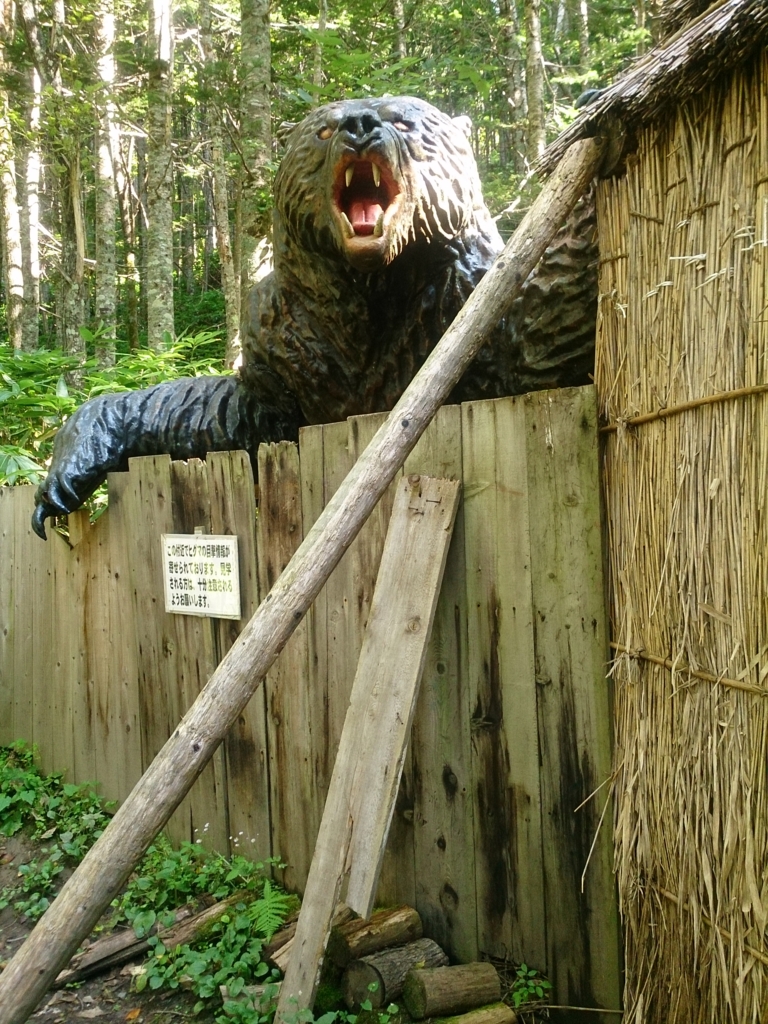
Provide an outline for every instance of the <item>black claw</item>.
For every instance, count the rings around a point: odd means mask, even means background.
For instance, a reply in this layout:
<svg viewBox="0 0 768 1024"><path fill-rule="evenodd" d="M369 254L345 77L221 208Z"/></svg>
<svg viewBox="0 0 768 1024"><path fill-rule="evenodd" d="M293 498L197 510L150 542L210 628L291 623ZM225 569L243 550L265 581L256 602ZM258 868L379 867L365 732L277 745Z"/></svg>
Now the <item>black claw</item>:
<svg viewBox="0 0 768 1024"><path fill-rule="evenodd" d="M40 538L45 541L47 538L45 527L45 520L50 514L42 503L37 505L31 519L32 528L35 534Z"/></svg>

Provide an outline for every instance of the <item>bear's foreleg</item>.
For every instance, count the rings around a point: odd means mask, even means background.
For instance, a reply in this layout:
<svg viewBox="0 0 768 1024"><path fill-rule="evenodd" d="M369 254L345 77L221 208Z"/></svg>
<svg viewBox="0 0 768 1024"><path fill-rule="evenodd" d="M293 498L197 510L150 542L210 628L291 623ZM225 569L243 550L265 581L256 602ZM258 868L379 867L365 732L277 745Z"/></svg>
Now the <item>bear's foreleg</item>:
<svg viewBox="0 0 768 1024"><path fill-rule="evenodd" d="M264 388L246 388L237 376L185 378L140 391L103 395L89 400L68 419L56 435L52 464L45 480L36 492L32 526L36 534L45 540L45 518L77 510L112 471L126 471L130 457L168 453L174 459L204 458L208 451L244 449L254 456L260 442L295 438L302 419L297 404L280 380L265 367L258 381Z"/></svg>

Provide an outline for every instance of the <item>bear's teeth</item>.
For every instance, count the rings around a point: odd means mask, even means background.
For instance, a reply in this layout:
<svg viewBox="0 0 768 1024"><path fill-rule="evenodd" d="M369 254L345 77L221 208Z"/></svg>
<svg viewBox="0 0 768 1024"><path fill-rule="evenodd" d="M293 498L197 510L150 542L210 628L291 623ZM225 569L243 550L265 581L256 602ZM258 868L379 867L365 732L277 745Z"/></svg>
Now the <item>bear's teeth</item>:
<svg viewBox="0 0 768 1024"><path fill-rule="evenodd" d="M342 211L341 215L342 223L349 238L355 236L355 232L354 228L347 215Z"/></svg>
<svg viewBox="0 0 768 1024"><path fill-rule="evenodd" d="M378 188L380 184L381 176L380 168L374 163L371 164L374 183L376 188Z"/></svg>
<svg viewBox="0 0 768 1024"><path fill-rule="evenodd" d="M381 237L383 234L383 226L384 214L382 213L377 220L374 229L373 233L374 237Z"/></svg>
<svg viewBox="0 0 768 1024"><path fill-rule="evenodd" d="M349 188L354 174L354 167L351 163L346 169L345 175L346 181L346 187Z"/></svg>

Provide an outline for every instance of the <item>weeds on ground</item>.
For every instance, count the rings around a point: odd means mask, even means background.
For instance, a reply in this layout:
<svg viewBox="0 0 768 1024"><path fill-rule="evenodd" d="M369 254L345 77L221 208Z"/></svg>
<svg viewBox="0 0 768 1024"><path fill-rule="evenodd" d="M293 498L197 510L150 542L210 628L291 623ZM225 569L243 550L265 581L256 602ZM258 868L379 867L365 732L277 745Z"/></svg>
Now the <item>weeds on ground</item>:
<svg viewBox="0 0 768 1024"><path fill-rule="evenodd" d="M0 890L0 910L11 904L16 911L33 920L39 918L47 908L53 895L58 877L66 867L77 865L104 830L111 816L112 807L100 799L90 786L65 784L61 774L42 775L34 762L33 752L21 742L0 748L0 834L11 837L23 830L35 841L41 841L40 856L19 868L19 882Z"/></svg>
<svg viewBox="0 0 768 1024"><path fill-rule="evenodd" d="M129 922L138 937L148 937L150 952L133 982L137 991L185 988L197 995L196 1011L221 1005L220 987L224 985L228 994L215 1018L217 1024L267 1024L273 1019L278 972L261 959L261 952L297 901L267 879L264 865L237 854L229 859L196 843L185 843L176 851L165 837L159 836L147 852L121 896L113 902L110 927ZM42 844L39 857L19 869L19 882L0 891L0 910L10 905L32 921L41 916L53 897L58 877L67 866L74 867L102 833L113 811L90 786L65 784L61 774L43 775L36 766L32 749L20 742L0 748L0 835L13 836L23 831ZM195 943L167 948L152 929L172 924L175 909L205 895L221 900L235 898L231 906ZM368 1024L389 1024L398 1012L396 1005L378 1014L367 1000L360 1018ZM333 1009L317 1018L316 1024L356 1024L359 1015ZM245 987L257 983L267 986L260 1000L243 999ZM316 1021L310 1011L296 1012L295 1024Z"/></svg>

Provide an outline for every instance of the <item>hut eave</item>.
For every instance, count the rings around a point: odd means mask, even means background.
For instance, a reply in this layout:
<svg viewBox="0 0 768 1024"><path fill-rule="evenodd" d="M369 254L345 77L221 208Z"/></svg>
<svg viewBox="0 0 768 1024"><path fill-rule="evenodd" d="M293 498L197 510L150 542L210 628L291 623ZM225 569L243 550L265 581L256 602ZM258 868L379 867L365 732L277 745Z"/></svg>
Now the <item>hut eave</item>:
<svg viewBox="0 0 768 1024"><path fill-rule="evenodd" d="M625 76L604 91L547 149L539 161L537 169L544 174L550 173L559 162L566 150L577 140L607 132L612 135L618 122L625 132L632 133L658 120L672 107L701 92L725 72L745 62L768 42L768 3L764 0L719 0L697 18L639 60Z"/></svg>

